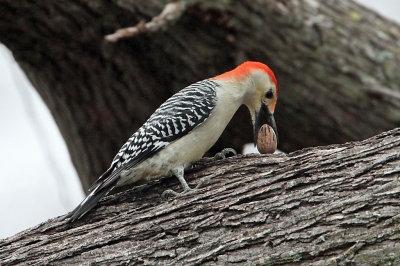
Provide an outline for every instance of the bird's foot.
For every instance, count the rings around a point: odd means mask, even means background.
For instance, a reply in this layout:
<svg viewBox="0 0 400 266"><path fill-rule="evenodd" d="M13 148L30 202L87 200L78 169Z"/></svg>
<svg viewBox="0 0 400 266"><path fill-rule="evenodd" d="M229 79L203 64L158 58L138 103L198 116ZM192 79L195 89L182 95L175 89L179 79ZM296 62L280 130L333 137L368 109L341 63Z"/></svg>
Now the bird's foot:
<svg viewBox="0 0 400 266"><path fill-rule="evenodd" d="M210 181L210 179L207 175L207 177L203 177L200 181L196 186L196 187L192 189L193 188L188 187L186 188L181 192L177 192L171 189L168 189L164 191L161 195L161 196L163 199L167 199L170 197L176 197L188 194L196 193L203 184Z"/></svg>
<svg viewBox="0 0 400 266"><path fill-rule="evenodd" d="M220 152L216 153L214 157L205 157L201 159L193 164L195 166L200 165L200 166L205 164L207 163L216 162L216 161L237 155L237 152L232 148L225 148Z"/></svg>
<svg viewBox="0 0 400 266"><path fill-rule="evenodd" d="M203 184L208 182L210 181L210 177L208 176L201 178L199 183L196 185L195 189L199 189Z"/></svg>
<svg viewBox="0 0 400 266"><path fill-rule="evenodd" d="M184 191L180 192L177 192L171 189L168 189L164 191L161 195L162 198L164 199L168 199L170 197L176 197L184 195L193 193L197 191L197 187L193 189L182 190Z"/></svg>
<svg viewBox="0 0 400 266"><path fill-rule="evenodd" d="M214 159L217 160L223 159L237 155L237 152L232 148L224 148L222 151L215 154Z"/></svg>

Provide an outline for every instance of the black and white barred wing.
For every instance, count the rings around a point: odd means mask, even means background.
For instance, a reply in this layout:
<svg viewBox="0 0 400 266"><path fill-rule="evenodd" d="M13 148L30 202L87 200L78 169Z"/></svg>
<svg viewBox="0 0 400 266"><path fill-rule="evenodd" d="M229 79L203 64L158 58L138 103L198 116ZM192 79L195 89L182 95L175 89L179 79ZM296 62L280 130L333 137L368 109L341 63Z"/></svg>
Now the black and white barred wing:
<svg viewBox="0 0 400 266"><path fill-rule="evenodd" d="M123 145L113 161L110 168L97 181L91 188L97 187L101 183L110 177L118 175L122 170L132 168L148 158L154 155L172 142L184 136L197 126L203 123L210 115L216 104L216 90L218 83L212 80L204 80L193 84L183 89L171 97L158 108L138 131Z"/></svg>

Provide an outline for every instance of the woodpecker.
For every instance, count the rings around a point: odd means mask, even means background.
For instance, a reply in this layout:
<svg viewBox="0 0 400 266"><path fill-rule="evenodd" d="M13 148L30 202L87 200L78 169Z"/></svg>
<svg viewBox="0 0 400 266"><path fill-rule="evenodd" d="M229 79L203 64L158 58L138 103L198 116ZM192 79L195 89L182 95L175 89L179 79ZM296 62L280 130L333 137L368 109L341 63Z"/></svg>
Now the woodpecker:
<svg viewBox="0 0 400 266"><path fill-rule="evenodd" d="M175 175L183 186L183 194L191 190L184 178L184 170L194 162L200 159L216 142L239 107L244 104L249 109L253 125L254 144L257 143L258 130L264 124L270 125L278 137L275 120L273 115L277 99L278 89L277 82L274 74L267 65L257 62L245 62L232 70L217 76L194 83L175 94L160 106L150 117L128 140L121 148L113 160L109 169L101 175L89 190L90 194L69 214L69 221L72 222L80 218L93 208L101 198L115 187L134 183L152 180L161 176Z"/></svg>

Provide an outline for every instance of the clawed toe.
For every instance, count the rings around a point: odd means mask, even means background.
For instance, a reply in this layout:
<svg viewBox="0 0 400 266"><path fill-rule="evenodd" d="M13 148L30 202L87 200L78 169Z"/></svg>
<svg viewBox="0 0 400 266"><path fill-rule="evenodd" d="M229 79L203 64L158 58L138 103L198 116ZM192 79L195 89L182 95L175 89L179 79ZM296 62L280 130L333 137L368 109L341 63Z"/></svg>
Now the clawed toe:
<svg viewBox="0 0 400 266"><path fill-rule="evenodd" d="M231 148L225 148L220 152L226 157L224 158L231 157L237 155L237 153L235 149Z"/></svg>
<svg viewBox="0 0 400 266"><path fill-rule="evenodd" d="M227 157L221 152L219 152L215 154L213 159L215 160L213 161L225 159Z"/></svg>
<svg viewBox="0 0 400 266"><path fill-rule="evenodd" d="M208 163L216 162L216 161L237 155L237 152L232 148L225 148L220 152L216 153L214 157L205 157L196 162L195 161L192 165L192 167L203 166Z"/></svg>
<svg viewBox="0 0 400 266"><path fill-rule="evenodd" d="M167 199L171 197L176 197L181 196L186 194L190 194L196 192L198 187L198 185L195 187L197 188L185 190L181 192L177 192L171 189L165 190L161 195L162 198L166 200Z"/></svg>
<svg viewBox="0 0 400 266"><path fill-rule="evenodd" d="M221 152L217 153L214 157L215 160L225 159L226 158L231 157L238 154L237 153L233 148L224 148Z"/></svg>
<svg viewBox="0 0 400 266"><path fill-rule="evenodd" d="M179 193L174 191L175 190L169 189L165 190L161 195L161 197L164 199L168 199L170 197L175 197L179 195Z"/></svg>
<svg viewBox="0 0 400 266"><path fill-rule="evenodd" d="M210 177L206 176L208 177L203 177L200 181L196 186L194 189L198 189L205 183L206 183L210 181Z"/></svg>
<svg viewBox="0 0 400 266"><path fill-rule="evenodd" d="M181 192L177 192L171 189L168 189L164 191L161 195L162 198L166 200L171 197L176 197L197 192L198 192L199 188L201 188L203 184L204 184L210 181L210 177L207 176L200 179L200 182L199 182L194 189L190 188L186 189Z"/></svg>

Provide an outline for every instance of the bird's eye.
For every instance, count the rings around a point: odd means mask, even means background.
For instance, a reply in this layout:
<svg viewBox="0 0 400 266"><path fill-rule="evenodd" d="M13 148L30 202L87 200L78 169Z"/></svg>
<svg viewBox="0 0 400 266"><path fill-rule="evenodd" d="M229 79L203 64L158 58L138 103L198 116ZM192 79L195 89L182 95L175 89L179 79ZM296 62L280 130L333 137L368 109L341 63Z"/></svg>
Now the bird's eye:
<svg viewBox="0 0 400 266"><path fill-rule="evenodd" d="M273 98L273 93L271 88L265 95L265 97L269 99Z"/></svg>

